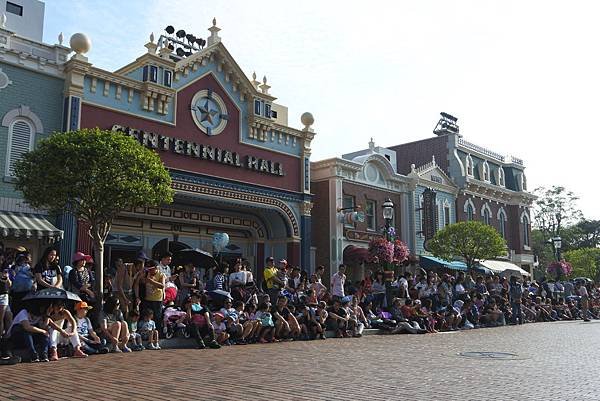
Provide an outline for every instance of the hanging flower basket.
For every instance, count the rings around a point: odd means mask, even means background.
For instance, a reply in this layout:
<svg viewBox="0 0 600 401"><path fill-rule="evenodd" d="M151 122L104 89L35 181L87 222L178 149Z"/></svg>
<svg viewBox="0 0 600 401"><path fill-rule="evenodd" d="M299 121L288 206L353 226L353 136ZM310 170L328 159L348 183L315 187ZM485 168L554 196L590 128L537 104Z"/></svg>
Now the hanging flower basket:
<svg viewBox="0 0 600 401"><path fill-rule="evenodd" d="M561 277L562 276L569 276L572 272L572 266L569 262L563 261L559 261L561 262L554 262L549 265L548 264L547 271L548 273L555 276L557 278Z"/></svg>
<svg viewBox="0 0 600 401"><path fill-rule="evenodd" d="M410 251L408 247L405 243L400 240L395 240L393 244L394 246L394 250L393 263L397 265L401 264L407 260L410 254Z"/></svg>
<svg viewBox="0 0 600 401"><path fill-rule="evenodd" d="M394 253L395 249L393 244L384 238L376 238L370 241L368 251L369 251L369 255L372 261L376 259L380 263L392 263L394 259Z"/></svg>

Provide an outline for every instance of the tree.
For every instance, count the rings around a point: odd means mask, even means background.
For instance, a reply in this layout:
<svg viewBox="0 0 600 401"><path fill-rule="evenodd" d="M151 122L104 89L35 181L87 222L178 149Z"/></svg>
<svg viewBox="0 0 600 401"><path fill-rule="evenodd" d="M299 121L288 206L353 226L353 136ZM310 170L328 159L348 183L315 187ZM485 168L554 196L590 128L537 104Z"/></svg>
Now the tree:
<svg viewBox="0 0 600 401"><path fill-rule="evenodd" d="M566 250L584 248L596 248L600 247L600 220L591 220L583 219L576 224L568 228L569 234L566 239ZM565 242L564 235L563 236L563 244Z"/></svg>
<svg viewBox="0 0 600 401"><path fill-rule="evenodd" d="M544 234L545 238L549 239L553 237L560 236L562 228L566 227L573 224L582 219L582 213L577 206L578 197L572 192L561 186L554 186L551 188L540 187L533 190L538 199L533 204L534 218L533 226Z"/></svg>
<svg viewBox="0 0 600 401"><path fill-rule="evenodd" d="M447 260L451 260L456 257L462 257L469 268L473 268L477 260L491 259L506 254L506 243L496 229L481 222L475 221L468 221L452 224L437 232L431 241L429 247L434 256Z"/></svg>
<svg viewBox="0 0 600 401"><path fill-rule="evenodd" d="M126 208L158 205L172 202L173 198L170 175L157 154L141 145L132 138L118 132L100 130L96 128L54 134L39 143L36 150L26 154L14 167L17 180L16 187L23 192L24 197L31 206L59 214L67 210L90 224L90 233L94 246L96 284L95 288L98 299L102 302L103 288L103 263L104 243L116 216Z"/></svg>
<svg viewBox="0 0 600 401"><path fill-rule="evenodd" d="M573 268L572 276L577 277L587 277L596 281L600 278L600 248L584 248L580 249L572 250L565 253L565 259L570 262Z"/></svg>

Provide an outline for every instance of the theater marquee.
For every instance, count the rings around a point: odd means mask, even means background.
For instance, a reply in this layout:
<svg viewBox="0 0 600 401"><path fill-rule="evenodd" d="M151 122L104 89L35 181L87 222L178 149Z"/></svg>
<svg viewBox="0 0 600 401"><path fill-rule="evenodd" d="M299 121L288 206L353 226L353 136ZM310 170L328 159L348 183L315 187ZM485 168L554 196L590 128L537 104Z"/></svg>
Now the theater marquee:
<svg viewBox="0 0 600 401"><path fill-rule="evenodd" d="M259 158L249 155L242 157L239 153L228 150L196 143L155 133L119 125L113 125L112 131L121 132L132 137L148 148L156 150L169 151L182 155L201 159L240 168L245 168L254 171L279 176L285 176L282 163Z"/></svg>

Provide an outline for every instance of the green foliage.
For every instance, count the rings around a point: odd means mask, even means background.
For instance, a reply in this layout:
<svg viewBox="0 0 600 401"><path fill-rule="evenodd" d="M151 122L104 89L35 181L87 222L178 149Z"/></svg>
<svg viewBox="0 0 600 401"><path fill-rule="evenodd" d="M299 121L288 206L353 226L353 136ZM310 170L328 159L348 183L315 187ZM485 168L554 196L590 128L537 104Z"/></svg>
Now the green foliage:
<svg viewBox="0 0 600 401"><path fill-rule="evenodd" d="M506 242L497 231L495 228L478 221L468 221L452 224L437 232L435 236L431 241L429 246L434 256L447 260L451 260L456 257L462 257L469 268L474 267L476 260L491 259L506 254Z"/></svg>
<svg viewBox="0 0 600 401"><path fill-rule="evenodd" d="M572 277L587 277L593 280L597 280L600 272L600 248L583 248L569 251L564 254L566 260L571 263L573 268Z"/></svg>
<svg viewBox="0 0 600 401"><path fill-rule="evenodd" d="M583 248L596 248L600 247L600 220L587 220L585 219L580 221L576 224L563 231L562 237L563 239L563 248L567 250Z"/></svg>
<svg viewBox="0 0 600 401"><path fill-rule="evenodd" d="M555 260L555 254L552 246L547 240L542 232L536 229L531 230L531 243L532 251L538 258L539 265L543 275L547 266Z"/></svg>
<svg viewBox="0 0 600 401"><path fill-rule="evenodd" d="M16 165L17 189L22 191L27 202L33 206L59 213L67 209L91 224L99 239L93 235L95 240L104 240L114 217L125 208L156 205L172 202L173 196L169 174L156 153L142 146L132 138L117 132L100 130L96 128L54 134L39 143L36 150L25 155Z"/></svg>
<svg viewBox="0 0 600 401"><path fill-rule="evenodd" d="M534 192L538 197L534 204L533 209L535 218L533 224L533 226L543 233L546 240L556 236L560 236L564 227L567 227L582 219L583 215L577 206L578 197L572 192L561 186L554 186L551 188L538 187Z"/></svg>

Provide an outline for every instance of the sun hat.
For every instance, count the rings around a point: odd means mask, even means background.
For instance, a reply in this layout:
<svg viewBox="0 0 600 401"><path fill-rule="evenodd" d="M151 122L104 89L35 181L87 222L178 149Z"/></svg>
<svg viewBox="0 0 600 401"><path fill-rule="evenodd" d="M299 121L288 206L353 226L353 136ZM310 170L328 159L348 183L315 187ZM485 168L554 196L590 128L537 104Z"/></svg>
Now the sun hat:
<svg viewBox="0 0 600 401"><path fill-rule="evenodd" d="M88 310L92 309L93 307L88 305L87 302L83 301L82 302L78 302L75 306L75 310L87 309Z"/></svg>
<svg viewBox="0 0 600 401"><path fill-rule="evenodd" d="M136 259L140 261L144 261L145 262L150 259L146 255L143 251L139 251L141 252L138 252Z"/></svg>
<svg viewBox="0 0 600 401"><path fill-rule="evenodd" d="M82 260L85 260L87 263L87 261L92 258L90 256L85 254L82 252L76 252L73 257L73 262L78 262Z"/></svg>
<svg viewBox="0 0 600 401"><path fill-rule="evenodd" d="M214 313L215 318L216 317L219 317L223 319L224 319L224 315L222 313L218 312Z"/></svg>

